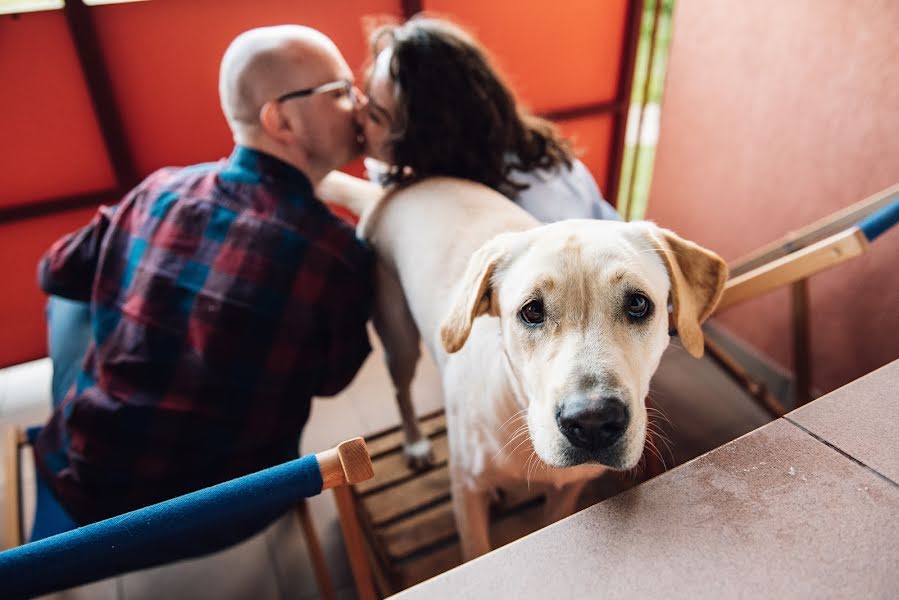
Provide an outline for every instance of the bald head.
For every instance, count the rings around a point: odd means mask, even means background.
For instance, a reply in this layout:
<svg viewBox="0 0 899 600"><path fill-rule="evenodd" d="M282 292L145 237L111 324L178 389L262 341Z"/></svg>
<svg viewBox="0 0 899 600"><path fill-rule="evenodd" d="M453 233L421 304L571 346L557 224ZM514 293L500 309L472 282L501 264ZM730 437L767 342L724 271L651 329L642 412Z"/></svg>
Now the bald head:
<svg viewBox="0 0 899 600"><path fill-rule="evenodd" d="M258 126L260 110L265 103L293 90L302 89L322 83L316 80L321 72L335 61L344 62L334 42L319 31L299 25L283 25L253 29L240 34L230 45L223 56L220 70L219 89L222 108L228 122L236 135L240 129Z"/></svg>

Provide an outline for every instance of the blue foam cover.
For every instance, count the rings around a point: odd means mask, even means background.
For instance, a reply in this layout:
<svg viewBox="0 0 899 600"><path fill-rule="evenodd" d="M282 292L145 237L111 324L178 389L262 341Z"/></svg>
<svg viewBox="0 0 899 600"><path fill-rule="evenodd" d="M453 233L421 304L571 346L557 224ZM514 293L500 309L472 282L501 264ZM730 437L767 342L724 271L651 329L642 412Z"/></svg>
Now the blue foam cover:
<svg viewBox="0 0 899 600"><path fill-rule="evenodd" d="M127 572L203 555L226 548L255 534L296 505L300 499L320 493L322 488L321 472L315 456L310 455L280 465L118 516L58 534L0 553L0 598L25 598L48 593Z"/></svg>
<svg viewBox="0 0 899 600"><path fill-rule="evenodd" d="M858 227L862 230L868 241L872 241L893 226L899 221L899 200L895 200L890 204L886 206L859 222Z"/></svg>

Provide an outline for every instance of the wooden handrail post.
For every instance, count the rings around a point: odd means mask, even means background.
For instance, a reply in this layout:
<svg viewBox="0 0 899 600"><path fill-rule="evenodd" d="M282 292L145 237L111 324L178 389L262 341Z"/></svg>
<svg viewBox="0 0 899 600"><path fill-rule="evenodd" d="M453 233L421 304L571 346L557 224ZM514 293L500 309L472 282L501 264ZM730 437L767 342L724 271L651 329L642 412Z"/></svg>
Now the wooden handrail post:
<svg viewBox="0 0 899 600"><path fill-rule="evenodd" d="M352 489L346 486L340 486L333 489L338 510L340 523L359 600L377 600L373 577L366 549L366 544L359 521Z"/></svg>
<svg viewBox="0 0 899 600"><path fill-rule="evenodd" d="M6 475L6 503L5 532L2 546L7 549L19 546L24 542L21 478L20 446L24 436L15 425L4 428L1 444L2 444L3 464Z"/></svg>
<svg viewBox="0 0 899 600"><path fill-rule="evenodd" d="M359 599L364 600L376 600L376 593L363 535L356 510L351 485L374 477L372 462L364 440L360 437L341 443L338 447L316 454L322 476L322 490L332 488L338 509L340 523Z"/></svg>
<svg viewBox="0 0 899 600"><path fill-rule="evenodd" d="M811 361L810 356L811 342L808 279L802 279L791 284L792 322L794 375L794 407L797 408L807 403L811 398Z"/></svg>
<svg viewBox="0 0 899 600"><path fill-rule="evenodd" d="M322 548L309 511L308 501L304 499L297 505L297 515L306 543L318 585L320 597L324 600L336 600L336 593L331 575L328 569Z"/></svg>

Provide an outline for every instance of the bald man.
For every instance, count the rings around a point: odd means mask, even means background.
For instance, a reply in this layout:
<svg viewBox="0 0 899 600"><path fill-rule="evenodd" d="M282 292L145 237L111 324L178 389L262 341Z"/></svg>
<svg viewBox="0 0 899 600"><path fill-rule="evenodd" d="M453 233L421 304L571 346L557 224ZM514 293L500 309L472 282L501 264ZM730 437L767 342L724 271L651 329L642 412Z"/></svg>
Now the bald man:
<svg viewBox="0 0 899 600"><path fill-rule="evenodd" d="M328 171L342 166L361 152L355 117L357 98L352 73L332 41L317 31L299 25L255 29L239 35L225 52L220 69L220 103L237 145L228 160L185 168L166 168L152 174L113 208L101 207L89 225L57 241L39 263L40 286L50 294L89 304L90 332L76 356L78 369L60 363L53 347L54 331L71 331L72 315L56 320L53 299L49 307L52 358L57 376L55 410L34 445L41 485L46 485L75 526L108 517L295 458L312 397L334 395L349 383L370 351L366 328L372 301L372 252L314 196L313 188Z"/></svg>

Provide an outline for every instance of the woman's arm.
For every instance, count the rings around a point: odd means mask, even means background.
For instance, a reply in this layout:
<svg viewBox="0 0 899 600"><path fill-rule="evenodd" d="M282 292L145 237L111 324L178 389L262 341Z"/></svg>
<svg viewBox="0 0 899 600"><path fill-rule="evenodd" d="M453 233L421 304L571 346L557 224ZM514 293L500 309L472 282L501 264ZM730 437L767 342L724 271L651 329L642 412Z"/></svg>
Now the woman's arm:
<svg viewBox="0 0 899 600"><path fill-rule="evenodd" d="M322 180L316 188L316 195L324 201L336 204L350 211L360 217L386 193L385 188L366 180L338 171L332 171Z"/></svg>

